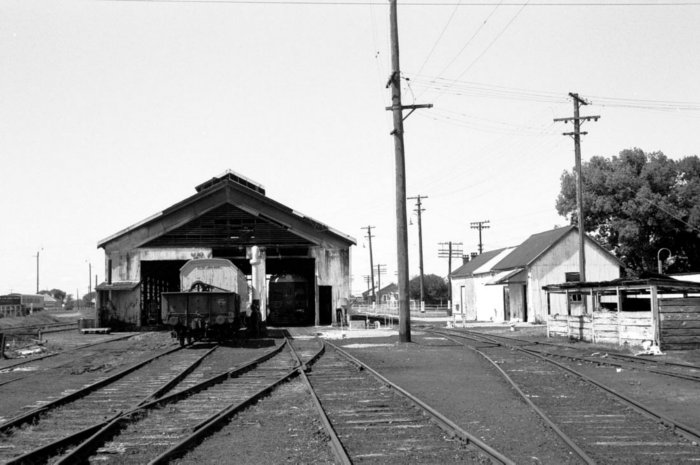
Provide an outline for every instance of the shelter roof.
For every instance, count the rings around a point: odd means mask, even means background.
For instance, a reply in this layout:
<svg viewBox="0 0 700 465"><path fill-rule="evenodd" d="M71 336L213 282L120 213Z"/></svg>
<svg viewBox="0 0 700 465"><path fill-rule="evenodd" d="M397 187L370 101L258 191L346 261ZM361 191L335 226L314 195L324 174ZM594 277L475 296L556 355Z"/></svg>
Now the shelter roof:
<svg viewBox="0 0 700 465"><path fill-rule="evenodd" d="M140 284L139 282L123 281L115 282L111 284L104 282L100 284L96 287L96 290L103 291L130 291L136 288Z"/></svg>
<svg viewBox="0 0 700 465"><path fill-rule="evenodd" d="M98 242L98 246L110 250L126 250L138 247L228 247L253 245L286 247L315 245L346 247L356 244L355 239L266 196L262 186L228 170L223 175L196 186L197 193L141 221Z"/></svg>
<svg viewBox="0 0 700 465"><path fill-rule="evenodd" d="M506 249L502 248L495 250L485 252L475 257L455 270L451 274L452 278L467 277L472 275L477 270Z"/></svg>
<svg viewBox="0 0 700 465"><path fill-rule="evenodd" d="M583 291L613 292L617 290L632 291L636 290L643 291L655 286L661 293L683 293L685 292L700 293L700 283L696 282L679 280L668 276L654 273L649 273L638 278L620 278L608 281L590 282L569 282L544 286L541 288L548 292L555 293L559 293Z"/></svg>

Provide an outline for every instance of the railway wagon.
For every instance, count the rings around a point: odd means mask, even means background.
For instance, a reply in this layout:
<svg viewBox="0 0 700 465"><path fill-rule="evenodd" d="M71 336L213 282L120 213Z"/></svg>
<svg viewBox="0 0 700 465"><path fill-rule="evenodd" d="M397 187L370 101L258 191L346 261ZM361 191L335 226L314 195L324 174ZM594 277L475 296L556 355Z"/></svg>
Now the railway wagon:
<svg viewBox="0 0 700 465"><path fill-rule="evenodd" d="M171 329L182 345L193 340L210 339L222 340L235 338L241 324L241 309L246 309L248 297L248 286L246 276L228 259L194 259L187 262L180 270L180 292L165 292L161 294L162 304L162 320Z"/></svg>
<svg viewBox="0 0 700 465"><path fill-rule="evenodd" d="M314 310L311 303L308 280L302 276L294 274L282 274L271 277L269 284L269 293L268 302L269 308L268 323L280 326L292 326L313 324L314 320Z"/></svg>

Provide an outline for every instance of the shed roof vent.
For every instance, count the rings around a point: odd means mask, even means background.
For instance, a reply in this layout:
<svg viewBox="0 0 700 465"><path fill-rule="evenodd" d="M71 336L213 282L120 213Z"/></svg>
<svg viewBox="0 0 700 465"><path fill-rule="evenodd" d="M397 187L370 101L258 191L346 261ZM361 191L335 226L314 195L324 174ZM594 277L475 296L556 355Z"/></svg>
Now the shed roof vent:
<svg viewBox="0 0 700 465"><path fill-rule="evenodd" d="M196 191L199 192L226 181L231 181L248 188L265 196L265 191L264 186L241 175L231 170L226 170L225 172L195 187Z"/></svg>

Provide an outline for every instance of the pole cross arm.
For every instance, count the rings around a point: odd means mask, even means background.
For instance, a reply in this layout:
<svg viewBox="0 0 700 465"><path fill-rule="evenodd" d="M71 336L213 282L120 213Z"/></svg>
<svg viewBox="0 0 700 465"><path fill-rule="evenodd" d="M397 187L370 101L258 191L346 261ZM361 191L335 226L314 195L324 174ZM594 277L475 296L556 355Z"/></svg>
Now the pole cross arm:
<svg viewBox="0 0 700 465"><path fill-rule="evenodd" d="M600 115L594 115L592 116L570 117L560 118L556 118L552 120L555 122L564 122L566 123L570 121L590 121L592 120L597 122L598 119L600 119Z"/></svg>
<svg viewBox="0 0 700 465"><path fill-rule="evenodd" d="M393 106L385 107L385 110L389 111L400 110L412 110L408 114L403 117L403 120L405 120L417 109L428 108L432 108L434 104L417 104L413 105L409 105Z"/></svg>

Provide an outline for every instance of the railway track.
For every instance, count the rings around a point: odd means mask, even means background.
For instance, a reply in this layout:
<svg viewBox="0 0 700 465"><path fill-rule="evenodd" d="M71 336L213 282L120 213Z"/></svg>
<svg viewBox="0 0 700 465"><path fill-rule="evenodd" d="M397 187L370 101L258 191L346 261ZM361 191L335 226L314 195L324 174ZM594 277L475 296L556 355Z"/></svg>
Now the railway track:
<svg viewBox="0 0 700 465"><path fill-rule="evenodd" d="M495 343L502 343L512 346L518 346L540 354L544 356L560 358L601 365L612 366L627 369L641 370L671 377L700 382L700 366L690 364L670 362L656 359L648 359L636 356L607 352L599 352L589 355L584 355L581 350L560 344L544 342L536 342L505 336L481 333L477 331L462 330L458 333L477 336Z"/></svg>
<svg viewBox="0 0 700 465"><path fill-rule="evenodd" d="M52 442L51 463L66 464L95 462L104 463L131 463L138 464L167 462L169 456L184 450L214 423L227 417L231 404L248 397L251 391L275 378L282 372L289 373L294 362L290 355L282 352L283 344L255 359L237 367L230 367L227 361L231 355L212 356L185 377L173 378L163 387L146 398L137 401L107 420L91 427L90 433L81 437L82 442L72 448L61 447L60 440ZM8 463L39 463L29 453ZM36 450L33 454L48 456L47 451Z"/></svg>
<svg viewBox="0 0 700 465"><path fill-rule="evenodd" d="M48 369L55 369L75 363L77 359L91 355L93 354L79 354L82 350L134 337L137 333L131 333L126 335L122 335L97 342L81 345L73 348L36 357L32 357L8 363L0 368L0 387L26 378L43 370L40 362L46 359L57 357L57 358L64 357L67 361L57 364L52 364Z"/></svg>
<svg viewBox="0 0 700 465"><path fill-rule="evenodd" d="M311 389L324 411L330 425L329 437L336 436L339 444L334 446L335 451L342 449L344 454L339 453L340 463L358 463L363 462L387 464L398 463L515 463L459 427L447 418L335 345L326 343L331 347L306 375Z"/></svg>
<svg viewBox="0 0 700 465"><path fill-rule="evenodd" d="M571 448L584 463L698 463L700 432L662 415L634 400L549 357L515 344L506 346L504 341L473 333L430 331L477 352L485 358L511 383L514 388Z"/></svg>
<svg viewBox="0 0 700 465"><path fill-rule="evenodd" d="M226 425L213 426L212 431L201 431L198 438L181 441L182 447L176 446L149 463L157 464L173 461L177 463L217 462L215 457L230 461L233 456L244 463L277 463L281 460L296 463L376 463L380 464L403 463L514 463L453 424L446 418L337 347L314 338L302 338L290 341L297 377L271 392L250 411L236 413L235 417L223 420ZM250 425L255 425L255 434L263 437L258 448L250 446L251 441L255 442L250 433ZM307 405L305 409L294 414L294 420L285 419L296 405ZM284 448L283 459L265 449ZM304 426L324 434L300 430ZM296 440L297 435L304 438L304 443Z"/></svg>

